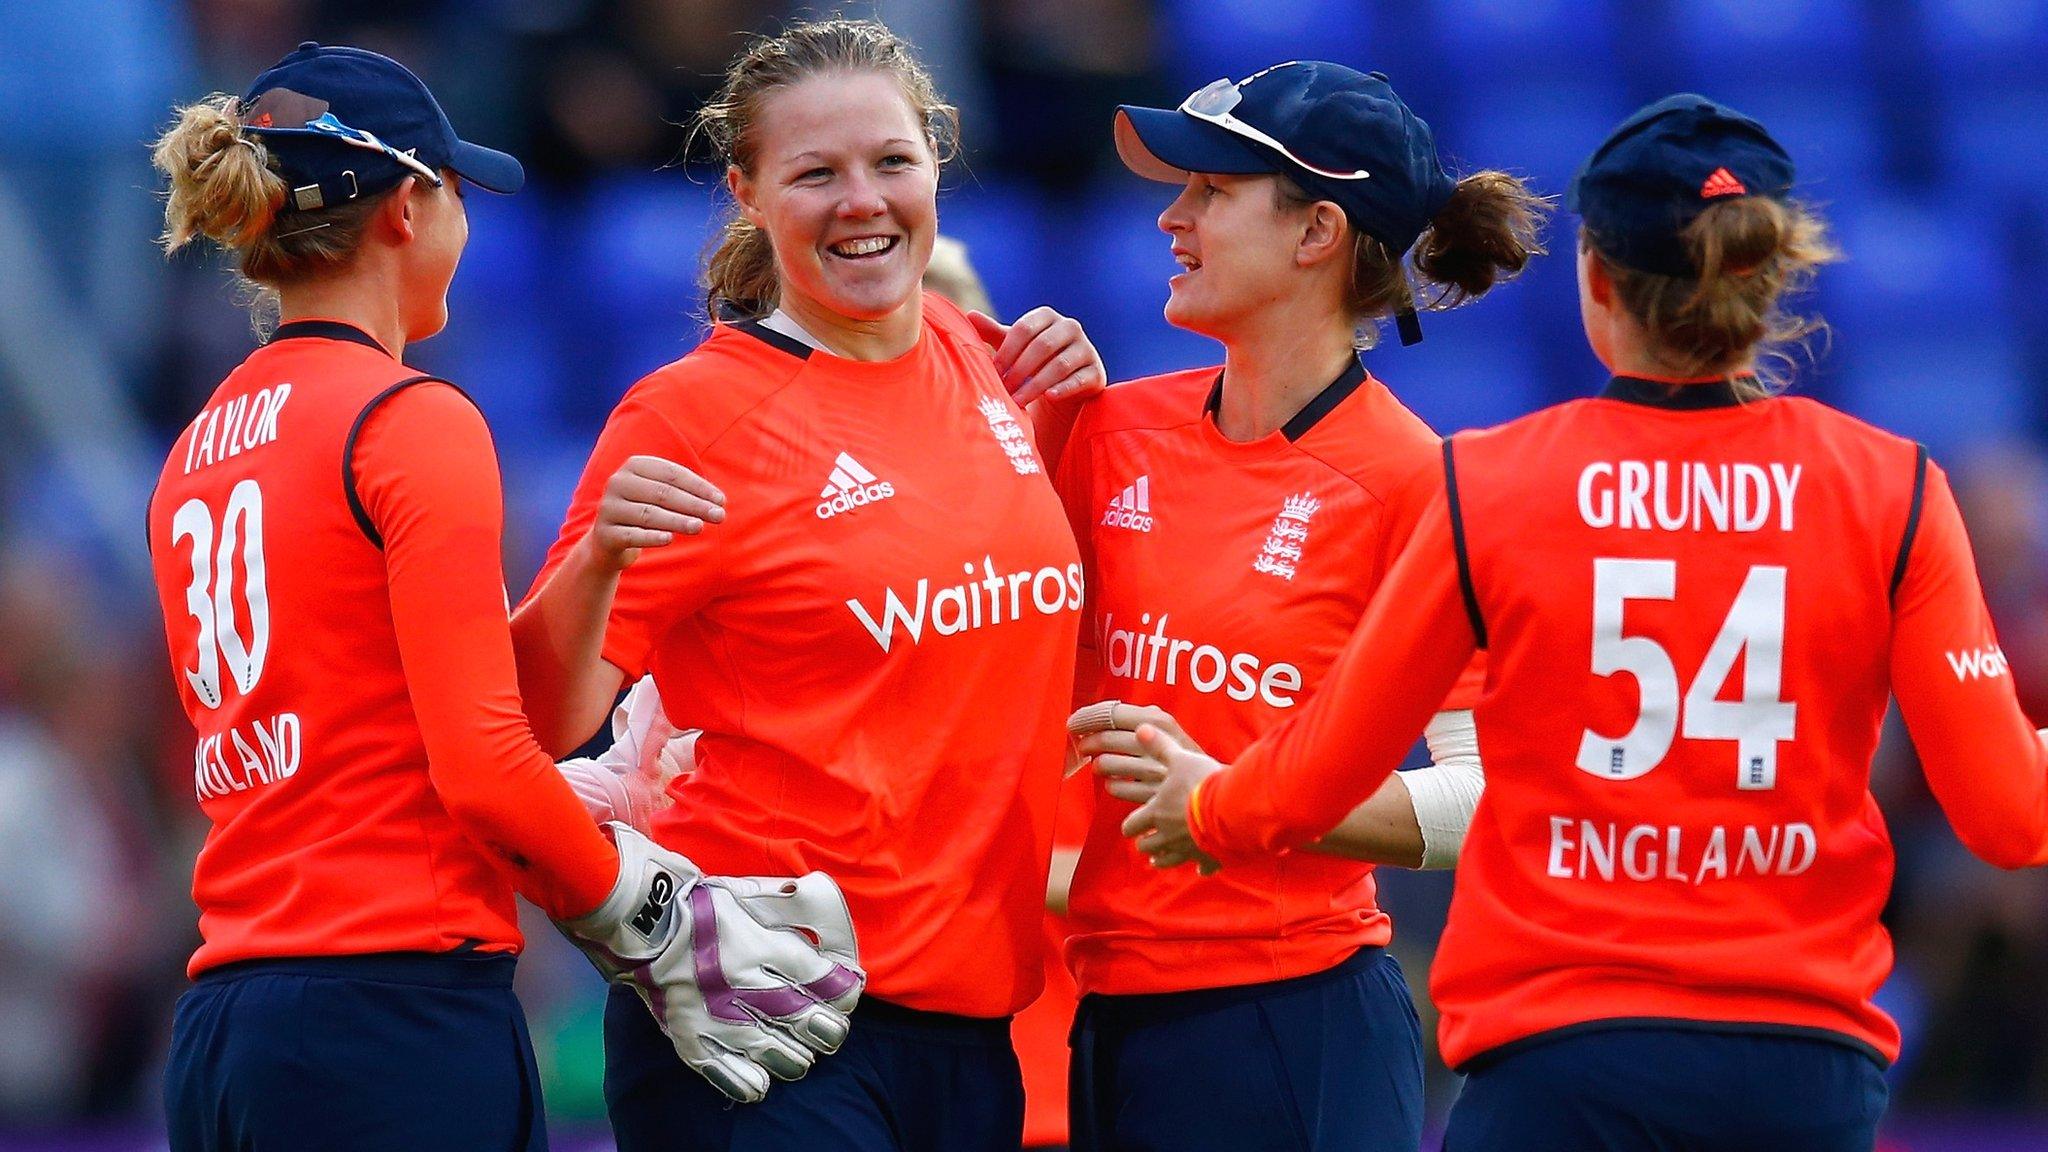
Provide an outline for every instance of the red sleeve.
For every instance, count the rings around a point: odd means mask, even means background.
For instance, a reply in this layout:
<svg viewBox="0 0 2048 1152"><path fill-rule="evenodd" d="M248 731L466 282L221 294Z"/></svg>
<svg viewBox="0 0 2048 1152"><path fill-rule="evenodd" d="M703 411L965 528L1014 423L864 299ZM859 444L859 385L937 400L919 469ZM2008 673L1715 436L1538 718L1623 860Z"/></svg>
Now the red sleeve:
<svg viewBox="0 0 2048 1152"><path fill-rule="evenodd" d="M1893 690L1934 794L1965 845L1985 861L2008 868L2048 863L2048 753L2021 709L1986 606L1962 519L1943 472L1930 464L1920 525L1896 600L1890 674Z"/></svg>
<svg viewBox="0 0 2048 1152"><path fill-rule="evenodd" d="M1092 455L1088 448L1087 432L1093 424L1084 412L1054 470L1054 485L1067 516L1083 567L1085 594L1078 635L1073 701L1076 708L1100 699L1101 667L1096 645L1095 616L1098 574L1092 528Z"/></svg>
<svg viewBox="0 0 2048 1152"><path fill-rule="evenodd" d="M601 655L631 682L645 674L652 650L663 635L679 621L698 611L714 595L722 579L722 568L713 562L722 548L730 548L728 531L698 536L680 536L667 546L643 550L634 564L621 575L607 624ZM628 394L610 416L579 481L561 531L531 589L540 589L593 524L606 484L630 456L647 455L663 458L710 478L697 451L650 398L645 381ZM748 512L742 504L729 507L729 515L742 519Z"/></svg>
<svg viewBox="0 0 2048 1152"><path fill-rule="evenodd" d="M1290 719L1258 740L1227 770L1210 777L1198 791L1201 826L1195 832L1199 847L1220 859L1279 852L1325 835L1375 792L1402 761L1473 656L1477 643L1462 601L1446 500L1433 501L1411 540L1370 602L1364 617L1313 696Z"/></svg>
<svg viewBox="0 0 2048 1152"><path fill-rule="evenodd" d="M485 422L475 406L452 387L424 384L405 389L381 404L364 422L351 459L357 492L383 540L392 617L409 694L426 747L431 780L441 802L470 838L499 860L520 892L557 919L587 914L606 898L617 876L617 856L533 738L518 693L501 564L502 502L499 471Z"/></svg>
<svg viewBox="0 0 2048 1152"><path fill-rule="evenodd" d="M1427 463L1393 491L1388 500L1388 512L1382 537L1383 566L1389 569L1408 544L1425 511L1443 492L1445 472L1438 452L1433 450ZM1439 706L1440 711L1472 710L1484 691L1487 660L1485 652L1477 651Z"/></svg>

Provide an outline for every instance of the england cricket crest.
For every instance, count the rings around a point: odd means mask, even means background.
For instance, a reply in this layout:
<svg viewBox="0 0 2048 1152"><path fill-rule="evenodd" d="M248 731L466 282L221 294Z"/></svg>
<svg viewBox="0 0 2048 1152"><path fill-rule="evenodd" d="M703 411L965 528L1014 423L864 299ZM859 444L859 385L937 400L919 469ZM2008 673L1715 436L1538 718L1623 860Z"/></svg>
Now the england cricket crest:
<svg viewBox="0 0 2048 1152"><path fill-rule="evenodd" d="M1291 581L1302 558L1311 519L1322 503L1311 494L1305 492L1286 499L1253 565L1254 572L1276 576Z"/></svg>
<svg viewBox="0 0 2048 1152"><path fill-rule="evenodd" d="M979 409L1014 470L1021 475L1040 473L1041 469L1027 433L1011 414L1009 407L999 400L989 396L980 401Z"/></svg>

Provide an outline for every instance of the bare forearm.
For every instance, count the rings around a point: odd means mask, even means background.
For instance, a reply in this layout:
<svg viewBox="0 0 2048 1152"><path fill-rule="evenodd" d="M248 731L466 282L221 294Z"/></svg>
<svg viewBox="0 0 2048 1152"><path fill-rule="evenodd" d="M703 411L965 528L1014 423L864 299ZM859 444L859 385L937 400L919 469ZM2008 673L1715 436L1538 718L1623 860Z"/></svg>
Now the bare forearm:
<svg viewBox="0 0 2048 1152"><path fill-rule="evenodd" d="M1080 850L1075 848L1056 848L1052 852L1049 874L1046 903L1047 911L1056 916L1064 916L1068 914L1073 879L1079 862Z"/></svg>
<svg viewBox="0 0 2048 1152"><path fill-rule="evenodd" d="M1350 858L1405 867L1442 869L1453 867L1485 784L1473 715L1469 710L1440 711L1424 732L1432 765L1412 772L1394 774L1371 799L1350 814L1342 825L1309 849Z"/></svg>
<svg viewBox="0 0 2048 1152"><path fill-rule="evenodd" d="M1407 868L1420 868L1424 850L1423 839L1408 790L1397 773L1386 781L1372 797L1356 808L1331 832L1305 847L1309 852Z"/></svg>
<svg viewBox="0 0 2048 1152"><path fill-rule="evenodd" d="M619 572L601 561L590 548L578 547L512 618L512 631L523 703L538 742L553 756L563 756L584 742L602 724L624 677L601 657L605 631Z"/></svg>

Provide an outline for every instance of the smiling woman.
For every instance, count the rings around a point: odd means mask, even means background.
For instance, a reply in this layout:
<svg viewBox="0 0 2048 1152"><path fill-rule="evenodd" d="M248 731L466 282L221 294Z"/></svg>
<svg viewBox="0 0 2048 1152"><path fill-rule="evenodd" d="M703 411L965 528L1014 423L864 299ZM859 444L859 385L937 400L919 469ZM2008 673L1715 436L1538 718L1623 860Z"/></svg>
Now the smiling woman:
<svg viewBox="0 0 2048 1152"><path fill-rule="evenodd" d="M1130 1131L1178 1152L1316 1149L1411 1151L1421 1142L1421 1041L1410 996L1388 945L1393 923L1376 901L1375 865L1450 867L1483 786L1471 711L1484 671L1477 665L1438 705L1427 739L1433 764L1389 782L1309 851L1200 876L1157 869L1122 839L1121 827L1160 776L1137 752L1136 729L1148 722L1225 756L1285 722L1324 689L1331 658L1360 618L1424 511L1439 441L1358 356L1380 317L1399 315L1405 343L1419 337L1412 312L1481 296L1534 256L1543 203L1511 176L1488 170L1453 178L1440 164L1432 132L1381 76L1322 61L1295 61L1204 87L1175 109L1123 108L1115 122L1119 153L1133 171L1177 188L1157 220L1181 269L1170 281L1166 320L1219 343L1224 364L1119 384L1080 418L1057 478L1086 563L1087 601L1077 746L1099 775L1089 835L1072 882L1068 959L1084 997L1074 1032L1074 1146L1123 1147Z"/></svg>
<svg viewBox="0 0 2048 1152"><path fill-rule="evenodd" d="M1074 322L1041 308L1007 328L919 289L936 239L938 169L952 150L954 117L905 43L872 21L802 23L748 48L697 126L725 164L733 214L705 275L714 330L696 350L636 384L609 419L538 587L515 619L527 704L543 737L566 751L597 726L622 681L650 671L675 726L700 729L695 770L677 779L650 832L715 874L828 873L849 902L869 983L843 1053L737 1110L676 1063L654 1022L630 993L615 995L606 1018L607 1100L620 1149L1015 1150L1024 1102L1007 1017L1037 996L1043 975L1040 928L1081 589L1079 556L1051 483L1048 440L1033 443L1024 423L1101 388L1102 367ZM586 544L621 464L657 456L713 479L728 495L726 520L700 537L677 538L628 561L614 601L581 597L589 573L613 563Z"/></svg>
<svg viewBox="0 0 2048 1152"><path fill-rule="evenodd" d="M957 141L958 111L940 99L929 76L903 43L878 26L843 21L834 36L786 37L762 42L737 64L725 88L701 112L698 128L728 165L727 184L737 207L707 271L708 301L714 313L761 318L779 307L820 338L868 338L901 351L917 327L916 291L935 238L937 170L952 157ZM774 116L763 115L772 98Z"/></svg>

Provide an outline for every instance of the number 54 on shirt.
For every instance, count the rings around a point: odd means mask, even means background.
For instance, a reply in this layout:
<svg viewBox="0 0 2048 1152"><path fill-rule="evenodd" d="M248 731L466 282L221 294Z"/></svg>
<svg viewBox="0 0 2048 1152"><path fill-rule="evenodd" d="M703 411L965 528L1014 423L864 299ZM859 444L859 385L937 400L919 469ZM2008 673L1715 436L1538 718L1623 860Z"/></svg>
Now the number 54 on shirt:
<svg viewBox="0 0 2048 1152"><path fill-rule="evenodd" d="M1625 734L1615 738L1587 729L1582 734L1575 764L1582 770L1603 779L1628 780L1643 776L1662 764L1678 734L1690 740L1735 740L1737 755L1736 788L1744 790L1767 790L1776 787L1777 745L1794 737L1797 705L1781 698L1787 569L1777 565L1751 566L1702 663L1681 693L1680 675L1668 650L1653 637L1624 633L1624 613L1629 600L1675 600L1679 569L1675 560L1595 558L1591 672L1604 677L1626 673L1636 678L1640 700L1636 721ZM1738 656L1745 656L1740 700L1730 702L1719 698Z"/></svg>

